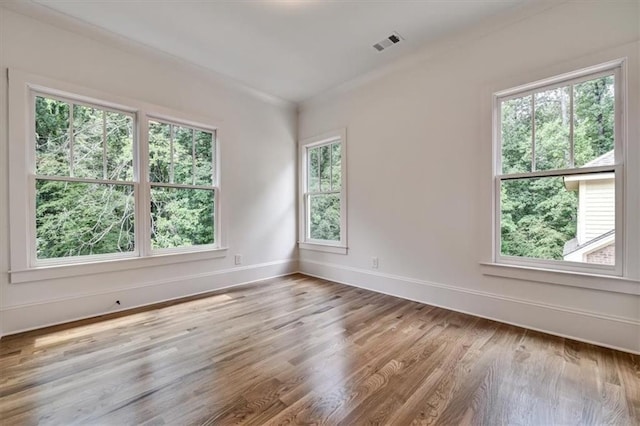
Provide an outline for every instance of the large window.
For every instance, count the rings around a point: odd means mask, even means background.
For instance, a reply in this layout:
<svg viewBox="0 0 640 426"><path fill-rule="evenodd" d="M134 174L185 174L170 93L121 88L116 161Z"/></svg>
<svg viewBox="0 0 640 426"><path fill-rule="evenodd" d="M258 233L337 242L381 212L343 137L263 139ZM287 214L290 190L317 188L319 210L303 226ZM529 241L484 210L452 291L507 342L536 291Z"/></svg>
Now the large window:
<svg viewBox="0 0 640 426"><path fill-rule="evenodd" d="M344 131L338 131L303 141L300 146L300 159L302 183L301 205L301 248L308 248L320 250L329 248L329 251L346 252L346 184L345 173L346 169L345 152L346 139Z"/></svg>
<svg viewBox="0 0 640 426"><path fill-rule="evenodd" d="M11 265L13 282L37 278L50 266L74 265L128 258L149 258L155 255L200 253L200 259L208 252L214 257L223 254L220 244L218 166L216 129L181 113L130 100L121 103L82 88L12 71L10 75L10 136L13 142L10 147L11 209ZM57 276L67 269L55 268Z"/></svg>
<svg viewBox="0 0 640 426"><path fill-rule="evenodd" d="M133 114L75 102L47 95L35 93L34 97L35 163L35 250L37 259L50 259L79 256L131 252L135 251L135 201L134 192L133 139L134 119Z"/></svg>
<svg viewBox="0 0 640 426"><path fill-rule="evenodd" d="M495 175L496 213L496 260L503 263L529 264L555 268L621 274L622 198L621 194L623 157L621 123L622 111L621 66L617 64L598 67L496 94L496 166Z"/></svg>

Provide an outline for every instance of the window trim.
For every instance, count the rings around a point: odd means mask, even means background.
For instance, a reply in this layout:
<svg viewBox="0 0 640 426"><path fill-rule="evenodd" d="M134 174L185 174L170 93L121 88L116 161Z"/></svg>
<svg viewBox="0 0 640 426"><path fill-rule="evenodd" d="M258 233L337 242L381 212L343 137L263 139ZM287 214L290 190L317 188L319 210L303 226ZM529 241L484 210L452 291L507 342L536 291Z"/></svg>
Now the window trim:
<svg viewBox="0 0 640 426"><path fill-rule="evenodd" d="M347 145L346 128L341 128L313 137L301 140L299 144L299 233L298 248L340 254L347 254L348 249L347 241ZM341 153L341 188L339 192L340 196L340 241L334 241L313 239L308 237L309 223L308 219L310 194L308 191L307 172L308 149L331 144L340 141ZM328 191L332 193L339 191Z"/></svg>
<svg viewBox="0 0 640 426"><path fill-rule="evenodd" d="M492 194L492 229L492 264L549 271L588 274L602 276L621 277L625 276L625 200L626 194L624 185L626 181L625 167L626 145L626 106L626 59L619 59L511 88L495 92L492 101L493 118L492 123L492 173L493 177ZM615 242L616 258L614 266L593 264L561 260L547 260L505 255L501 254L501 183L507 179L562 176L592 173L597 172L613 172L615 176ZM607 75L615 75L615 100L614 139L615 159L613 165L584 168L574 167L563 169L502 174L501 102L555 88L576 84Z"/></svg>
<svg viewBox="0 0 640 426"><path fill-rule="evenodd" d="M15 69L9 69L8 89L9 111L9 148L9 218L11 222L9 237L10 279L12 283L43 280L166 264L169 258L171 263L222 257L226 255L226 235L220 207L221 203L220 128L210 117L173 110L136 100L113 96L107 93ZM30 141L34 140L35 95L48 96L61 100L126 114L133 116L134 136L133 147L134 181L120 181L108 182L133 186L135 193L135 248L133 252L68 257L52 259L37 259L35 251L35 202L35 152ZM157 119L213 132L215 137L214 172L215 188L205 188L215 190L214 235L215 244L151 250L150 231L147 227L151 220L147 217L150 194L148 146L148 119ZM91 183L92 179L80 178L81 182ZM98 179L94 183L106 183Z"/></svg>

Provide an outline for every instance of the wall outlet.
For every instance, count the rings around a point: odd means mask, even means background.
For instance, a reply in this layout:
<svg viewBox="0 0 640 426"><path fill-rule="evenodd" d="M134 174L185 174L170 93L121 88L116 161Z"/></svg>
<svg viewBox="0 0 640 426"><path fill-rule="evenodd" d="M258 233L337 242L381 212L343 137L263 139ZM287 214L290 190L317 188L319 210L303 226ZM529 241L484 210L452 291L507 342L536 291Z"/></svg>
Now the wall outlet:
<svg viewBox="0 0 640 426"><path fill-rule="evenodd" d="M371 267L374 269L378 269L379 264L378 257L372 257L371 260Z"/></svg>
<svg viewBox="0 0 640 426"><path fill-rule="evenodd" d="M236 254L234 258L235 264L236 265L241 265L242 263L242 255L240 254Z"/></svg>

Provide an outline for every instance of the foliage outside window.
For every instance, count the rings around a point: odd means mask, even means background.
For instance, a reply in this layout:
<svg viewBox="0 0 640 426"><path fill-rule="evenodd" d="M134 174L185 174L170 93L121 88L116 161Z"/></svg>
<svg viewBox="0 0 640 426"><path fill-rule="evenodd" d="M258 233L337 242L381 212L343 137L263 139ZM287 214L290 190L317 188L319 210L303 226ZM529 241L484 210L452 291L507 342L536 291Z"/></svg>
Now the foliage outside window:
<svg viewBox="0 0 640 426"><path fill-rule="evenodd" d="M496 162L497 227L496 252L499 260L516 262L531 261L549 265L573 265L612 270L618 264L620 244L616 244L616 219L621 208L616 189L621 177L618 127L620 114L618 107L620 66L530 88L513 90L496 96L498 148Z"/></svg>
<svg viewBox="0 0 640 426"><path fill-rule="evenodd" d="M216 243L214 226L216 194L215 169L215 131L150 119L148 129L148 159L140 162L142 171L134 160L137 147L135 136L138 131L133 113L74 101L46 94L35 93L34 102L35 156L35 260L67 259L81 256L131 254L140 253L139 246L160 249L212 245ZM150 227L150 233L138 232L136 224ZM139 208L145 199L149 200L148 209ZM148 236L148 241L141 241L142 236ZM143 213L147 218L137 217Z"/></svg>
<svg viewBox="0 0 640 426"><path fill-rule="evenodd" d="M344 148L344 136L336 134L328 137L316 138L302 143L301 150L301 163L304 176L303 182L304 242L344 247L346 231L345 211Z"/></svg>

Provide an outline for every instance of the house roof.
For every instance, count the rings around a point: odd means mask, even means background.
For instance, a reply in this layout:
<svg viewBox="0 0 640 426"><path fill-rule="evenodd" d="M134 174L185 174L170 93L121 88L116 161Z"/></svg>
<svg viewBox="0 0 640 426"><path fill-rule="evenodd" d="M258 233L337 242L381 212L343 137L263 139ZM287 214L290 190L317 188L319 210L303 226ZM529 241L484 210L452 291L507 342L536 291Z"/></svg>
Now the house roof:
<svg viewBox="0 0 640 426"><path fill-rule="evenodd" d="M597 176L604 178L612 178L614 177L600 172L598 173L592 173L572 175L563 177L565 188L570 191L574 191L578 189L579 182ZM579 168L597 167L615 165L615 154L614 150L612 150L594 159Z"/></svg>
<svg viewBox="0 0 640 426"><path fill-rule="evenodd" d="M569 254L582 249L587 248L592 245L596 245L597 243L610 236L615 234L615 228L590 240L582 244L578 244L577 238L574 238L566 242L563 249L563 256L567 256Z"/></svg>
<svg viewBox="0 0 640 426"><path fill-rule="evenodd" d="M604 166L613 165L615 162L615 155L614 150L612 150L602 155L587 163L583 167L591 167Z"/></svg>

